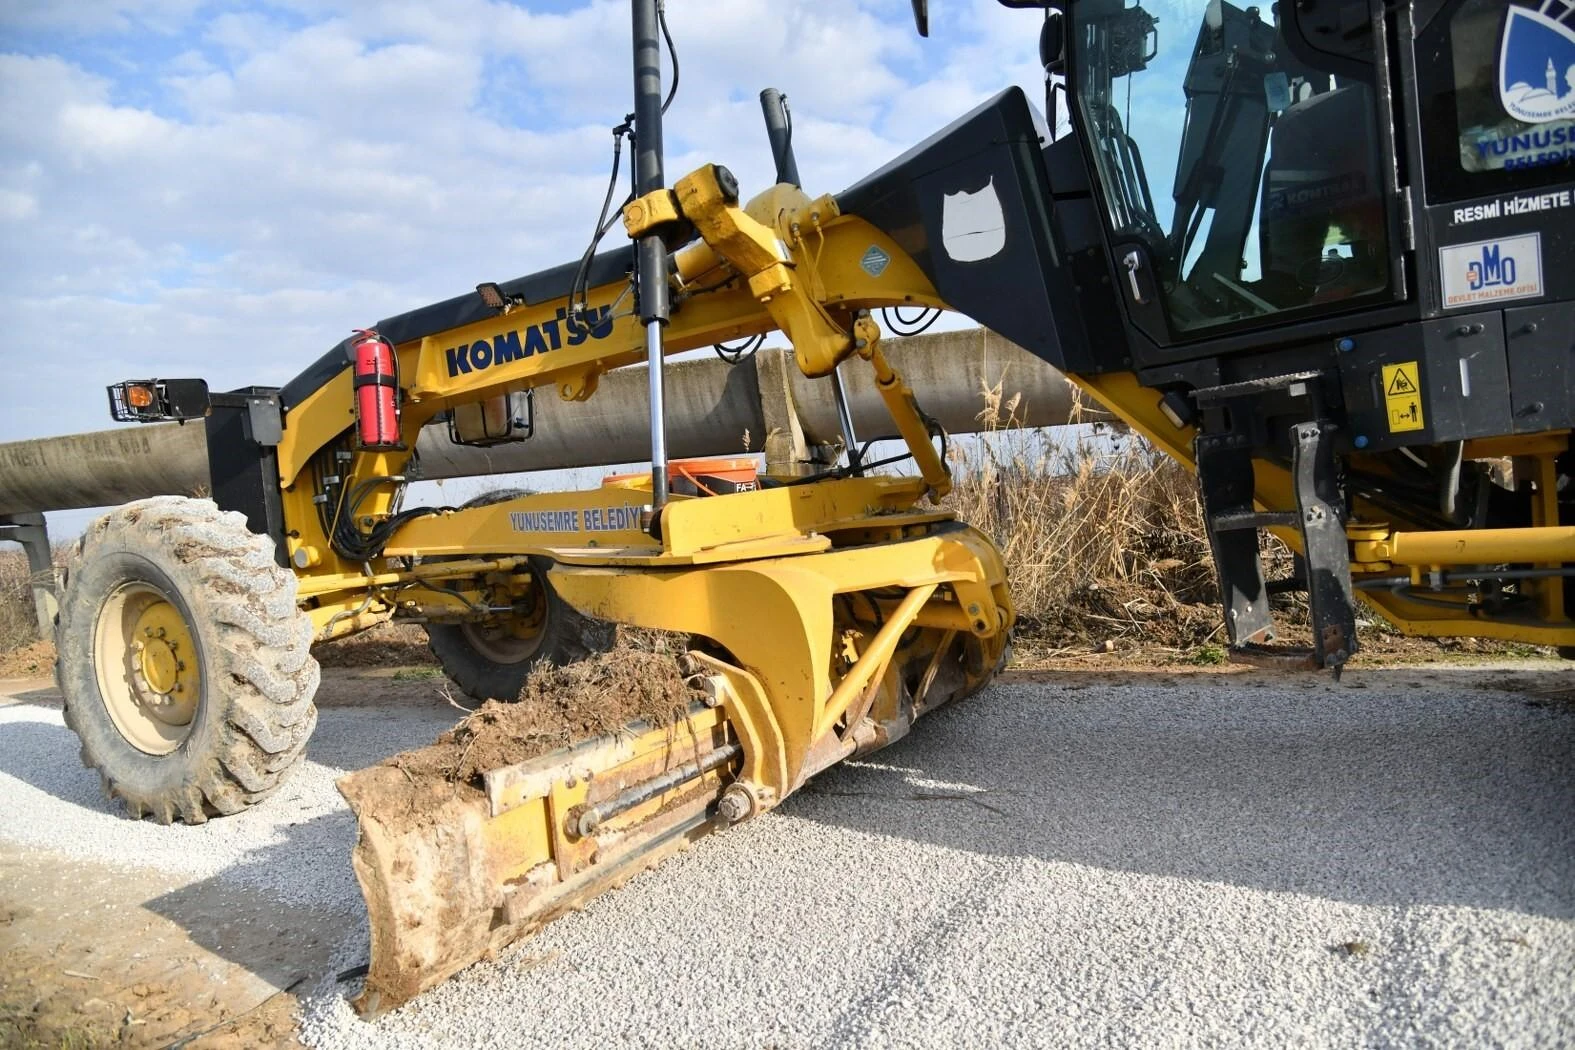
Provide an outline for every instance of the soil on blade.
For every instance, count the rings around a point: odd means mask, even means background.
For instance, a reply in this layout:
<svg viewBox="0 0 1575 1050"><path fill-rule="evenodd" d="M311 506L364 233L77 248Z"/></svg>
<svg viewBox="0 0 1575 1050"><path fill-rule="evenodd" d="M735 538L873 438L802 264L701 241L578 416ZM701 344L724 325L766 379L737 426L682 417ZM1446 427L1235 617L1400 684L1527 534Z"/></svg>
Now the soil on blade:
<svg viewBox="0 0 1575 1050"><path fill-rule="evenodd" d="M539 756L589 738L616 733L635 721L658 727L678 722L693 702L707 699L686 673L677 655L619 648L564 667L541 664L531 674L517 703L487 702L426 748L402 753L340 782L361 817L371 814L387 826L407 828L427 824L448 802L481 796L484 772Z"/></svg>

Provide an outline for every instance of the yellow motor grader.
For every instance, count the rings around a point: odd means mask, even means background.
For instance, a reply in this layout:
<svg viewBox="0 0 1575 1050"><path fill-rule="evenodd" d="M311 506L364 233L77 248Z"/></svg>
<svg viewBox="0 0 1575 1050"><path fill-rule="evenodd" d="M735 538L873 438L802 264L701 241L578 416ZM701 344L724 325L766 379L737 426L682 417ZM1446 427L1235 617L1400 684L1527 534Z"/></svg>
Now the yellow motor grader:
<svg viewBox="0 0 1575 1050"><path fill-rule="evenodd" d="M779 181L745 201L727 168L709 163L668 185L663 171L662 4L633 0L634 97L631 193L619 211L631 245L599 254L619 163L591 246L577 263L502 282L360 329L283 387L212 393L201 380L133 380L109 390L117 419L205 421L213 499L157 498L120 507L88 528L67 571L57 630L58 676L85 761L132 814L194 823L259 802L300 761L315 722L313 645L399 617L425 623L445 670L477 698L515 699L534 667L584 656L618 622L690 635L704 694L672 725L645 724L483 770L464 790L423 794L391 765L353 773L341 785L361 824L354 861L369 907L373 950L362 1009L385 1010L697 838L770 810L821 769L899 738L920 713L983 687L1002 664L1014 615L1001 558L988 538L932 505L950 489L945 440L886 357L872 309L912 306L963 312L1061 369L1157 446L1197 470L1234 654L1337 672L1355 650L1358 597L1405 631L1575 646L1566 606L1575 560L1569 437L1575 418L1575 245L1570 222L1569 113L1498 82L1564 30L1554 18L1502 0L1279 4L1273 13L1198 0L1192 25L1170 28L1131 0L1000 1L1036 9L1051 110L1067 114L1073 132L1054 137L1021 90L1008 89L839 195L802 192L781 96L762 95ZM674 487L663 428L663 355L782 331L801 369L842 406L847 463L810 475ZM576 493L506 494L457 508L402 505L421 428L445 420L454 442L483 445L526 438L535 395L585 401L609 368L649 363L651 477ZM916 477L877 475L853 434L838 368L871 368ZM1308 591L1314 641L1299 651L1278 646L1267 595L1283 586ZM1294 579L1265 581L1257 541L1268 528L1299 552Z"/></svg>

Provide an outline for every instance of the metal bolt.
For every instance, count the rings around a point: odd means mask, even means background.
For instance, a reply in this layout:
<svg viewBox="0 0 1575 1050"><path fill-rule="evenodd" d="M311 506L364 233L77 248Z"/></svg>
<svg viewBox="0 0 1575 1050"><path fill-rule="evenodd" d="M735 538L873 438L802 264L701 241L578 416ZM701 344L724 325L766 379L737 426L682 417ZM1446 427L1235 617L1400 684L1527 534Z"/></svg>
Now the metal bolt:
<svg viewBox="0 0 1575 1050"><path fill-rule="evenodd" d="M977 603L973 603L968 606L968 611L970 615L978 615L980 611L980 607Z"/></svg>
<svg viewBox="0 0 1575 1050"><path fill-rule="evenodd" d="M856 349L864 349L867 345L867 339L859 338L854 341L854 345Z"/></svg>
<svg viewBox="0 0 1575 1050"><path fill-rule="evenodd" d="M747 818L752 810L752 802L746 789L736 785L730 785L717 802L717 816L728 825L735 824Z"/></svg>

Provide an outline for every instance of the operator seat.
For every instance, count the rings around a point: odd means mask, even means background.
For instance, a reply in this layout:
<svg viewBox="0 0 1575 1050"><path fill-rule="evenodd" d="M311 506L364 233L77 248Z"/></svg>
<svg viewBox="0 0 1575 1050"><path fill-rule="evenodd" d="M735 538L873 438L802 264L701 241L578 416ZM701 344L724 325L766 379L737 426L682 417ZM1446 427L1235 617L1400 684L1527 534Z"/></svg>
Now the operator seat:
<svg viewBox="0 0 1575 1050"><path fill-rule="evenodd" d="M1260 204L1259 245L1263 273L1257 292L1284 309L1330 302L1383 289L1388 281L1387 223L1377 161L1377 142L1370 91L1364 84L1350 82L1299 99L1280 113L1274 121Z"/></svg>

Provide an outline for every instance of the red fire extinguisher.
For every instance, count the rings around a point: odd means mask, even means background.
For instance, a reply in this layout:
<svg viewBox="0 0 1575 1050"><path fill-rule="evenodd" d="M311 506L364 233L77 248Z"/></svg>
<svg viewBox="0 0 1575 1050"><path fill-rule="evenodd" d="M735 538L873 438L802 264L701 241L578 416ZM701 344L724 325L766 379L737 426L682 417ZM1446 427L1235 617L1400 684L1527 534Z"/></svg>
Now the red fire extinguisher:
<svg viewBox="0 0 1575 1050"><path fill-rule="evenodd" d="M356 330L349 354L353 367L358 446L362 449L376 451L396 450L405 448L400 439L398 360L391 342L374 330Z"/></svg>

